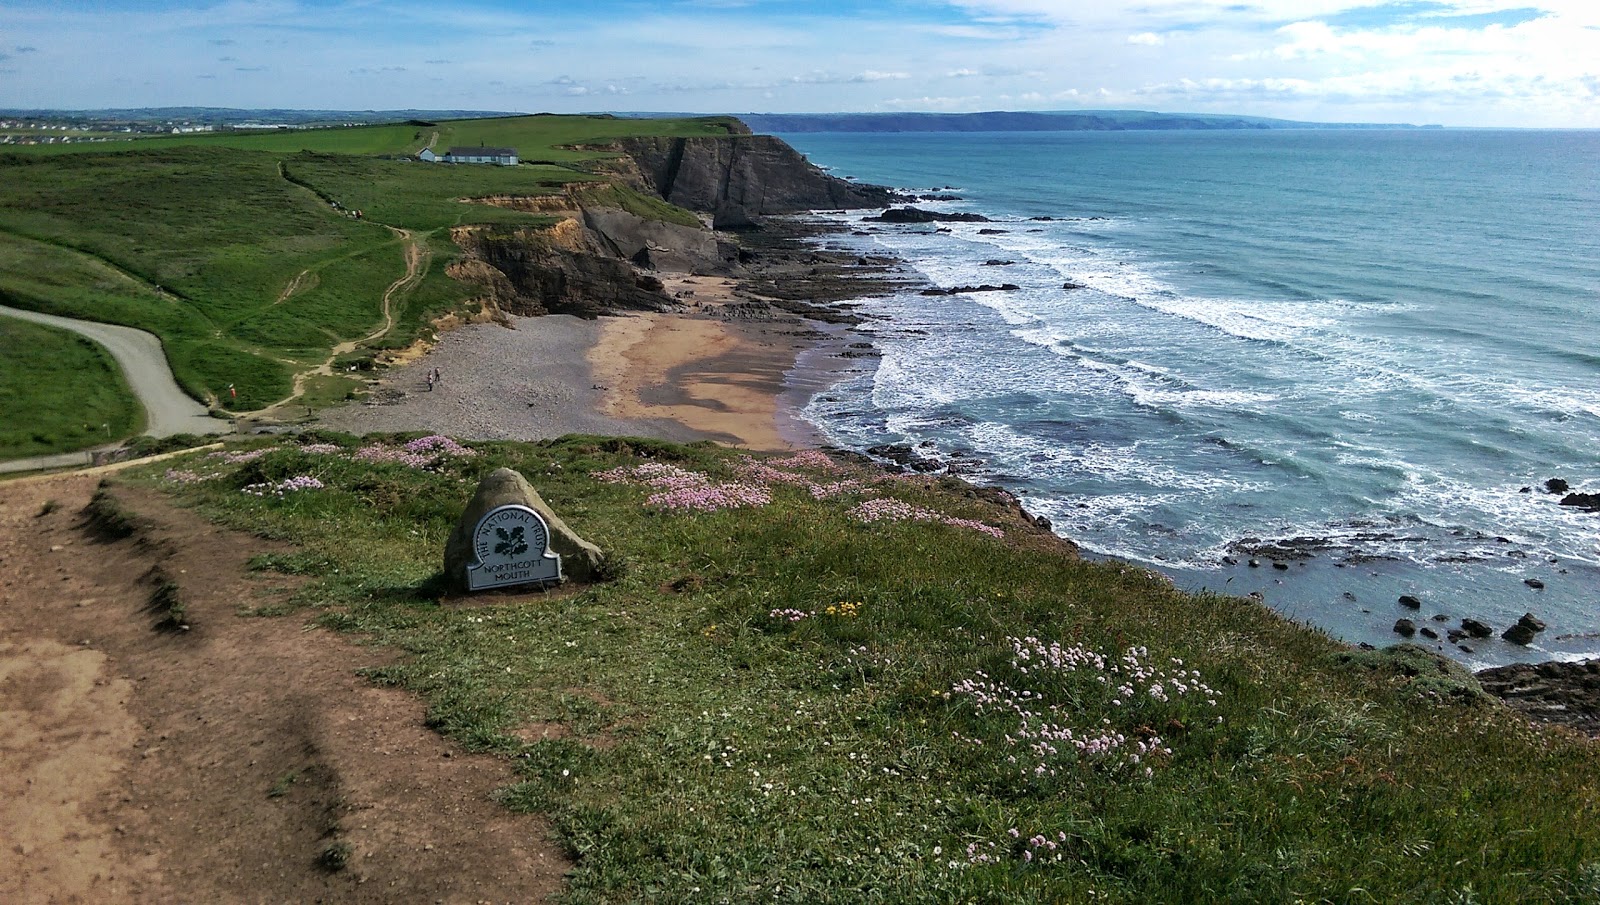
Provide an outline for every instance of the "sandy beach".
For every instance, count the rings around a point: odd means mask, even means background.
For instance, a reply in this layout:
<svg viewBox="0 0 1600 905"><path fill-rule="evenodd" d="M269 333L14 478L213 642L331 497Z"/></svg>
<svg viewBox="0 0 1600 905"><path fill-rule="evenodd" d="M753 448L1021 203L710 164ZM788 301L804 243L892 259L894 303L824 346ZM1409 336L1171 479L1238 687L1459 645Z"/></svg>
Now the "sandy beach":
<svg viewBox="0 0 1600 905"><path fill-rule="evenodd" d="M737 319L729 306L743 300L730 279L663 274L669 292L684 299L685 310L604 317L592 322L565 315L510 319L509 325L475 324L445 333L426 356L388 371L364 400L321 413L317 426L354 433L430 430L467 439L541 440L573 433L646 436L683 442L705 439L752 450L781 450L815 443L815 437L783 403L789 371L818 333L798 318ZM430 391L426 377L437 367L443 380Z"/></svg>

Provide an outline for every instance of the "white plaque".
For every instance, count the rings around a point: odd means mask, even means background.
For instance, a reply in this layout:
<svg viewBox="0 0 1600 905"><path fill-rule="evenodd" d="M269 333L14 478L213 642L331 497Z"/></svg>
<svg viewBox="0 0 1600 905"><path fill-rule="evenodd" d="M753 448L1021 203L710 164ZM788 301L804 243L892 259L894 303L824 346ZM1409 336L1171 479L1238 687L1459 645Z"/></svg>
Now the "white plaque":
<svg viewBox="0 0 1600 905"><path fill-rule="evenodd" d="M473 550L477 562L467 564L468 589L473 591L533 583L552 583L561 580L560 556L549 551L549 528L540 515L529 507L512 504L494 508L478 522L473 534Z"/></svg>

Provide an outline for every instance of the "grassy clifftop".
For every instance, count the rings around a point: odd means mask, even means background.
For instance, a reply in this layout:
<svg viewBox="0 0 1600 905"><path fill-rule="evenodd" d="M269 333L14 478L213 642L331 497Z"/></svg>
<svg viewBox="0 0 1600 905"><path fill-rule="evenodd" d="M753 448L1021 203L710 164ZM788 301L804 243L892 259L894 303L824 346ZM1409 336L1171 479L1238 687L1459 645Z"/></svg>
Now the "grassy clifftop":
<svg viewBox="0 0 1600 905"><path fill-rule="evenodd" d="M475 290L442 275L457 252L448 230L461 225L541 226L552 221L540 214L475 203L471 199L552 195L574 184L589 185L585 195L653 217L698 224L692 216L583 169L584 162L604 154L575 148L628 135L724 135L737 128L730 119L626 120L607 117L534 116L418 124L181 136L89 144L16 147L0 153L0 302L23 308L143 328L161 337L179 384L198 400L247 412L281 400L293 393L294 377L324 362L334 346L368 337L371 347L403 346L427 331L429 318L462 305ZM429 165L399 158L431 143L437 148L483 144L516 146L530 163L516 167ZM384 299L387 288L407 274L408 262L421 262L425 272Z"/></svg>
<svg viewBox="0 0 1600 905"><path fill-rule="evenodd" d="M1416 650L1360 654L1242 599L1185 595L1136 567L1083 561L1005 502L957 481L893 476L816 454L757 460L712 447L589 438L465 448L444 439L303 437L161 465L142 478L229 525L296 543L298 552L260 557L258 568L310 576L289 617L362 634L402 655L370 678L423 695L432 726L472 747L513 758L522 779L500 794L506 806L549 815L578 863L567 898L576 901L1600 902L1600 767L1590 740L1530 724L1482 696L1471 678ZM609 581L550 592L440 600L442 544L480 476L501 465L522 470L568 523L608 552Z"/></svg>

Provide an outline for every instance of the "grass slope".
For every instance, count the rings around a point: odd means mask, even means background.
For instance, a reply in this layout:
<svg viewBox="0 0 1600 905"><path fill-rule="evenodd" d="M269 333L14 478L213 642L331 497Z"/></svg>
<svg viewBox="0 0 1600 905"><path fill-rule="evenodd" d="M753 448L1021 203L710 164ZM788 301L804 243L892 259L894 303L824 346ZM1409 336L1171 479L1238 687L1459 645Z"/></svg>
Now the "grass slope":
<svg viewBox="0 0 1600 905"><path fill-rule="evenodd" d="M497 118L444 121L430 125L400 124L259 132L225 132L137 138L101 143L15 146L7 149L30 156L59 156L127 149L156 150L191 147L222 148L267 152L282 155L304 151L352 155L412 155L430 144L441 154L453 146L516 147L523 161L572 163L604 156L591 151L573 151L569 145L604 143L624 136L711 136L728 134L732 120L723 116L692 119L622 119L606 116L535 115Z"/></svg>
<svg viewBox="0 0 1600 905"><path fill-rule="evenodd" d="M338 343L360 339L381 328L383 292L405 273L405 247L392 229L409 231L428 249L426 274L393 297L396 328L368 345L375 349L405 346L428 330L428 319L463 304L471 289L444 278L443 269L458 253L445 231L458 225L546 225L551 218L468 201L477 197L553 195L575 185L594 201L618 205L643 216L695 225L694 216L571 167L594 154L559 147L635 134L725 135L729 120L621 120L604 117L530 117L246 134L196 135L66 147L90 153L55 154L31 147L0 155L0 298L19 307L139 327L161 336L179 384L198 400L240 410L258 409L290 395L294 373L319 364ZM436 138L439 146L482 143L521 146L526 156L565 161L516 167L438 166L371 156L409 152Z"/></svg>
<svg viewBox="0 0 1600 905"><path fill-rule="evenodd" d="M116 362L103 347L77 334L4 316L0 319L0 399L0 460L72 451L123 439L144 428L144 412L135 402Z"/></svg>
<svg viewBox="0 0 1600 905"><path fill-rule="evenodd" d="M1185 595L1136 567L1071 559L954 479L897 478L808 456L755 463L717 448L575 437L541 445L485 444L465 452L438 438L400 444L311 437L166 464L144 477L227 524L298 544L299 553L262 556L258 568L308 575L300 614L404 652L371 678L422 694L433 726L469 746L514 758L522 780L501 793L506 806L548 814L578 863L566 898L573 902L662 901L1600 902L1600 767L1592 741L1529 724L1483 697L1473 680L1417 650L1360 654L1242 599ZM607 551L610 582L551 593L476 597L467 605L440 605L440 550L478 478L500 464L519 468L574 528ZM712 500L762 501L718 510Z"/></svg>

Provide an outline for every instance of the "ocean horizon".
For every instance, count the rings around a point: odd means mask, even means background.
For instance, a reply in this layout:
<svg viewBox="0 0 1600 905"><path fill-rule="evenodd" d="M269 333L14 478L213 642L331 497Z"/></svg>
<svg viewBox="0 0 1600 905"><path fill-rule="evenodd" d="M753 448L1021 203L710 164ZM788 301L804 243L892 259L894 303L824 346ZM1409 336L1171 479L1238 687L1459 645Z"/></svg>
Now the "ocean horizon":
<svg viewBox="0 0 1600 905"><path fill-rule="evenodd" d="M861 301L878 359L811 397L802 414L834 444L859 450L894 443L961 466L969 479L1008 488L1088 553L1153 566L1187 589L1259 597L1279 612L1354 643L1393 644L1399 618L1439 636L1410 638L1476 666L1600 654L1600 515L1562 504L1544 485L1555 478L1584 493L1600 489L1600 132L1374 131L781 135L834 174L960 200L917 201L924 210L977 213L993 221L899 225L871 221L872 212L826 215L838 232L825 241L864 254L892 254L937 288L1013 283L1018 290L927 297L914 290ZM1501 640L1498 634L1529 611L1548 625L1528 647ZM1449 640L1464 618L1492 625L1494 638Z"/></svg>

